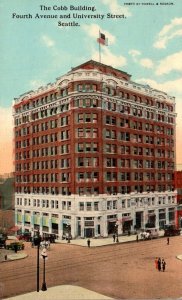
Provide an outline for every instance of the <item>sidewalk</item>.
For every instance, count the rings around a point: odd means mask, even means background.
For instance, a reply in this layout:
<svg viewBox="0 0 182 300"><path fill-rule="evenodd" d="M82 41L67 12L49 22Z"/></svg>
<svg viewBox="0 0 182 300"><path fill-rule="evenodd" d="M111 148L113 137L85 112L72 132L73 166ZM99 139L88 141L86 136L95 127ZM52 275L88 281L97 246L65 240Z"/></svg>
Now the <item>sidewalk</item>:
<svg viewBox="0 0 182 300"><path fill-rule="evenodd" d="M23 259L27 257L28 256L27 253L23 252L19 252L19 250L17 253L10 251L13 253L9 253L1 251L0 256L0 263L11 261L16 260ZM7 259L5 259L5 255L7 255Z"/></svg>
<svg viewBox="0 0 182 300"><path fill-rule="evenodd" d="M136 235L132 235L130 236L121 236L118 238L119 242L118 243L116 242L117 241L113 242L113 238L110 237L106 238L90 238L90 247L97 247L109 245L114 244L123 243L136 241ZM70 240L70 244L85 247L87 247L87 238L83 239L76 239ZM66 240L56 240L56 243L64 244L68 244L68 241Z"/></svg>
<svg viewBox="0 0 182 300"><path fill-rule="evenodd" d="M113 299L95 292L78 286L66 285L62 285L60 286L52 287L47 289L47 291L33 292L9 298L6 298L6 300L57 300L115 300Z"/></svg>
<svg viewBox="0 0 182 300"><path fill-rule="evenodd" d="M90 238L90 247L95 247L104 246L108 245L115 244L123 243L132 242L136 241L136 235L131 234L130 236L126 235L127 236L119 236L118 238L119 242L118 243L115 241L114 243L112 237L102 238ZM87 238L83 239L76 239L70 240L70 244L75 245L86 247L87 247ZM66 240L56 240L56 243L64 244L68 244L68 241ZM164 232L163 231L159 231L159 237L163 237L164 236ZM141 239L138 240L141 241Z"/></svg>

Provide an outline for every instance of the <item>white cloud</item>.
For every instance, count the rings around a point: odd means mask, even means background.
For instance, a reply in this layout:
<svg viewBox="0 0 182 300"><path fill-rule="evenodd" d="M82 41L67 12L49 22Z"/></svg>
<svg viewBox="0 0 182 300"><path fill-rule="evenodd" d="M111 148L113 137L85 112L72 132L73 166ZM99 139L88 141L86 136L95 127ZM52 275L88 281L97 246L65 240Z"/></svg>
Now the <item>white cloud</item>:
<svg viewBox="0 0 182 300"><path fill-rule="evenodd" d="M99 36L99 31L103 33L103 35L104 33L107 39L108 37L108 44L111 45L109 44L114 44L116 39L114 35L111 34L107 31L103 29L96 24L92 24L88 25L86 24L82 26L82 27L87 34L89 36L95 39L96 41Z"/></svg>
<svg viewBox="0 0 182 300"><path fill-rule="evenodd" d="M132 15L128 8L123 6L119 4L117 0L102 0L102 3L108 6L110 10L111 13L114 14L123 14L128 17Z"/></svg>
<svg viewBox="0 0 182 300"><path fill-rule="evenodd" d="M141 52L135 49L133 49L129 51L129 54L134 58L142 54L141 53Z"/></svg>
<svg viewBox="0 0 182 300"><path fill-rule="evenodd" d="M171 55L167 56L167 57L160 61L156 69L156 74L159 75L167 74L171 72L172 70L175 71L182 71L182 50L181 52L175 53Z"/></svg>
<svg viewBox="0 0 182 300"><path fill-rule="evenodd" d="M118 56L111 53L109 49L105 46L103 46L102 49L101 62L112 66L116 68L120 67L125 66L127 62L125 57L121 55L118 55ZM92 55L92 59L99 61L98 51L94 51Z"/></svg>
<svg viewBox="0 0 182 300"><path fill-rule="evenodd" d="M178 96L182 95L182 86L181 81L182 83L182 78L179 78L175 80L166 81L162 83L160 83L154 80L146 78L141 78L136 80L136 82L143 84L147 84L151 86L153 88L162 91L166 92L172 96L177 94Z"/></svg>
<svg viewBox="0 0 182 300"><path fill-rule="evenodd" d="M36 89L40 87L45 85L46 83L40 80L31 80L30 82L30 86L32 89Z"/></svg>
<svg viewBox="0 0 182 300"><path fill-rule="evenodd" d="M54 40L52 40L49 36L45 35L42 35L41 39L42 41L46 46L47 47L53 47L55 44Z"/></svg>
<svg viewBox="0 0 182 300"><path fill-rule="evenodd" d="M145 58L141 59L139 62L143 67L148 68L150 69L154 67L154 65L151 59Z"/></svg>
<svg viewBox="0 0 182 300"><path fill-rule="evenodd" d="M165 25L159 33L157 37L157 39L153 45L156 48L163 49L161 48L166 48L167 43L171 40L176 37L182 36L182 18L174 18L176 19L172 19L170 24ZM180 25L180 29L179 27Z"/></svg>
<svg viewBox="0 0 182 300"><path fill-rule="evenodd" d="M134 62L137 63L138 63L142 66L146 68L153 68L154 66L153 61L151 59L147 58L141 58L140 60L139 56L140 57L142 53L139 51L135 49L133 49L129 51L129 53L132 57Z"/></svg>

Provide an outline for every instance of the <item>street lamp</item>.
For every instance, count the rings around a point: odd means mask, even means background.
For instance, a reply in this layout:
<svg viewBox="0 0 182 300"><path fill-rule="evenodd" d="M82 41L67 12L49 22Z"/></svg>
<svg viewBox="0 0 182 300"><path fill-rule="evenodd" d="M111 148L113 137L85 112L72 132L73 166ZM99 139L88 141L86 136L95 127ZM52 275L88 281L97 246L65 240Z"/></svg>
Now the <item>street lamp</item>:
<svg viewBox="0 0 182 300"><path fill-rule="evenodd" d="M41 255L43 259L43 281L41 290L44 291L48 290L47 289L45 278L45 261L47 258L47 253L46 249L42 249L44 250L42 251Z"/></svg>
<svg viewBox="0 0 182 300"><path fill-rule="evenodd" d="M37 233L33 238L33 242L36 247L37 245L37 292L39 292L39 251L40 247L41 237L39 233L39 230Z"/></svg>

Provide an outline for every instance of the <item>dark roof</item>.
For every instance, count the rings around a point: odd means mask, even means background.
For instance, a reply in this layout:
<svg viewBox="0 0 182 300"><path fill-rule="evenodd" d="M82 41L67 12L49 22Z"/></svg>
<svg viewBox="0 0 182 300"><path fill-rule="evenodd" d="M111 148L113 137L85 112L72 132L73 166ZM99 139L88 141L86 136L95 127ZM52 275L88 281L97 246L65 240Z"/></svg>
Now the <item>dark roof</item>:
<svg viewBox="0 0 182 300"><path fill-rule="evenodd" d="M112 66L101 63L93 60L90 60L76 67L72 68L72 71L74 71L78 69L82 68L88 65L91 65L99 67L99 66L102 67L106 67L116 72L118 72L129 77L131 77L131 75L126 72L123 71L112 67Z"/></svg>

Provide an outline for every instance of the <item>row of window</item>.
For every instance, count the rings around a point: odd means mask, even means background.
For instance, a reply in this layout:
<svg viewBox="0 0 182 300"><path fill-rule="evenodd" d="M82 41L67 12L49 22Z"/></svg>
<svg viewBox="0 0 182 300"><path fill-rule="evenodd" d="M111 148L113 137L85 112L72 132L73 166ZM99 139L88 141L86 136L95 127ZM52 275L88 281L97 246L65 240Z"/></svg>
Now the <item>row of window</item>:
<svg viewBox="0 0 182 300"><path fill-rule="evenodd" d="M36 194L40 194L59 195L57 194L64 195L71 195L70 188L68 187L59 187L61 188L56 187L42 186L34 187L36 186L32 187L25 185L27 186L16 186L15 191L16 193L20 193L31 194L29 193Z"/></svg>
<svg viewBox="0 0 182 300"><path fill-rule="evenodd" d="M174 158L174 151L161 149L146 148L142 147L138 147L122 146L114 144L105 144L103 150L104 153L127 155L132 155L149 156L157 158ZM27 159L31 158L31 151L22 151L20 152L16 152L15 156L16 160ZM58 166L58 161L55 165L52 165L52 163L48 166L48 161L42 161L42 165L37 167L38 168L47 169L48 167L52 168L57 168ZM68 145L62 145L61 144L60 149L61 154L71 153L70 152L70 146ZM62 168L70 166L70 161L69 163L64 159L65 160L61 160L61 163L59 167ZM45 150L40 150L41 154L45 152L49 153L49 148L41 148ZM39 150L37 149L38 150L34 150L34 155L38 156L39 158ZM27 165L26 169L30 169L30 164L28 163L29 164L23 163L22 167ZM83 146L79 147L79 152L83 152ZM36 166L35 168L32 169L36 169Z"/></svg>
<svg viewBox="0 0 182 300"><path fill-rule="evenodd" d="M104 186L104 193L105 193L109 195L117 195L118 193L123 194L129 194L132 192L138 193L149 192L157 192L174 191L174 186L171 184L159 184L155 185L147 183L146 185L140 184L138 182L138 184L134 186L128 185L123 185L118 186L114 185ZM16 193L35 194L64 195L64 196L69 195L71 195L70 187L69 186L55 187L49 187L41 186L37 187L21 186L16 186L15 191ZM76 194L89 196L94 195L96 196L99 195L99 187L87 186L83 186L77 188L76 190Z"/></svg>
<svg viewBox="0 0 182 300"><path fill-rule="evenodd" d="M102 101L103 109L111 111L118 111L126 115L131 114L134 116L149 119L155 120L159 122L164 122L174 124L174 117L165 114L160 112L153 112L148 110L144 110L141 108L131 107L127 104L117 104L113 102L107 101ZM16 126L30 121L31 118L32 121L36 120L49 117L57 114L63 112L69 111L71 105L67 104L63 104L58 107L47 109L46 107L44 110L38 111L33 111L30 118L29 115L15 118L15 124ZM88 99L84 99L74 100L77 102L76 107L84 108L88 107L92 107L93 108L98 106L98 100L96 99L92 99L86 98ZM114 120L111 123L113 126L115 121ZM107 118L106 122L111 122ZM60 125L63 126L65 125Z"/></svg>
<svg viewBox="0 0 182 300"><path fill-rule="evenodd" d="M160 145L164 145L173 147L174 145L174 140L171 138L162 138L139 134L131 134L127 132L120 132L115 130L105 129L104 132L104 137L105 139L109 139L128 142L137 143L153 144ZM80 128L78 129L77 130L77 137L80 138L99 138L98 129L94 128ZM51 136L45 135L38 137L36 137L32 139L32 145L38 145L40 144L56 142L58 140L58 136L56 133L54 134L49 135ZM30 139L25 139L21 141L16 141L16 149L30 147ZM60 131L60 141L67 140L71 139L70 138L70 130ZM87 146L86 148L83 143L79 143L78 146L78 152L89 151L93 151L91 150L86 150ZM85 143L85 145L88 144L90 143ZM82 150L79 149L82 148Z"/></svg>
<svg viewBox="0 0 182 300"><path fill-rule="evenodd" d="M156 198L152 197L148 197L127 199L111 200L107 200L106 203L107 210L119 209L124 208L129 208L133 206L138 207L144 207L144 205L151 206L157 206L162 205L175 204L176 201L174 196L165 196ZM16 205L21 206L29 206L55 209L53 208L64 210L71 210L72 206L70 201L47 200L43 199L17 198L16 201ZM79 202L79 210L85 210L90 211L94 210L96 211L101 210L101 208L98 201L88 202L89 201L85 202ZM169 208L170 212L174 211L174 208Z"/></svg>
<svg viewBox="0 0 182 300"><path fill-rule="evenodd" d="M129 159L124 159L108 157L109 158L104 158L104 167L133 168L146 168L165 169L165 170L174 168L174 162L168 161L151 160ZM32 169L35 170L39 170L59 168L69 168L70 166L70 159L61 159L60 166L58 164L58 160L42 161L37 162L33 162ZM79 167L98 167L99 165L99 158L97 157L80 157L76 159L76 166ZM23 164L16 164L16 171L31 170L30 163L25 163Z"/></svg>
<svg viewBox="0 0 182 300"><path fill-rule="evenodd" d="M173 111L173 106L165 103L164 102L156 101L155 102L151 99L147 98L143 96L139 96L133 93L129 93L121 89L114 87L103 82L102 88L102 92L111 96L116 96L121 98L130 100L147 105L152 106L156 105L157 108L164 109L168 111ZM22 103L21 107L15 109L16 113L19 113L28 109L41 106L50 102L56 100L60 97L64 97L68 95L68 87L61 89L59 93L57 92L53 92L46 95L38 98L27 103ZM83 92L88 92L86 93L100 91L100 87L98 84L94 84L89 82L87 83L83 83L75 84L74 87L74 91ZM127 81L124 85L128 85ZM141 88L138 86L139 91ZM97 74L93 76L97 76Z"/></svg>
<svg viewBox="0 0 182 300"><path fill-rule="evenodd" d="M104 181L138 181L171 181L175 178L173 178L173 173L156 173L158 174L153 173L123 172L105 172L104 175ZM71 180L71 173L67 172L63 172L65 173L50 173L27 175L16 175L16 183L24 183L33 181L34 182L46 183L47 182L70 182ZM97 172L78 172L80 173L76 173L76 180L79 182L95 182L99 181L99 173Z"/></svg>
<svg viewBox="0 0 182 300"><path fill-rule="evenodd" d="M128 168L141 168L162 169L166 170L170 169L173 170L174 166L174 162L168 161L149 160L127 159L118 159L110 157L104 159L104 167L111 168L109 167ZM25 163L21 164L16 162L15 169L17 172L22 171L39 170L52 169L61 168L59 169L69 168L70 166L70 159L61 159L60 164L58 164L58 160L42 161L33 162L33 163L32 167L30 163ZM99 165L99 158L97 157L80 157L76 159L76 166L79 167L98 167Z"/></svg>
<svg viewBox="0 0 182 300"><path fill-rule="evenodd" d="M16 117L14 121L14 125L17 126L22 124L27 123L31 121L35 121L40 119L45 118L56 115L59 113L65 112L69 110L70 108L69 104L62 104L57 108L53 108L49 109L45 108L44 110L38 111L33 111L31 114L31 116L27 115L26 116ZM53 128L58 127L52 124L51 124L50 128Z"/></svg>

